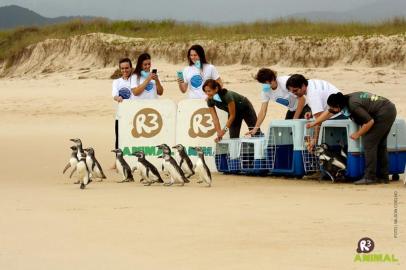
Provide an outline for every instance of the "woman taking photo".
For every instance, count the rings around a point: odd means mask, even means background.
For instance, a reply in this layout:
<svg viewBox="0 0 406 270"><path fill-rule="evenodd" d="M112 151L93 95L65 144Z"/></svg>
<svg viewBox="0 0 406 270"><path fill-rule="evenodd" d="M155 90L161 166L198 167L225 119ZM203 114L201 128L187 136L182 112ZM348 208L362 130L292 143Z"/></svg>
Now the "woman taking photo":
<svg viewBox="0 0 406 270"><path fill-rule="evenodd" d="M198 45L194 45L188 50L187 57L189 63L188 67L184 68L183 72L178 72L178 84L179 88L182 93L186 93L188 91L189 99L206 99L206 96L204 92L202 87L206 80L211 79L215 80L222 86L223 84L219 75L215 67L207 62L204 50L202 46Z"/></svg>
<svg viewBox="0 0 406 270"><path fill-rule="evenodd" d="M134 75L135 79L131 83L132 92L134 96L134 99L156 99L158 95L161 96L164 90L159 79L156 68L151 71L151 56L147 53L142 53L138 58L136 66L134 71Z"/></svg>
<svg viewBox="0 0 406 270"><path fill-rule="evenodd" d="M203 86L204 91L207 96L207 104L211 113L217 134L216 142L220 141L227 132L229 132L231 138L239 138L243 119L250 129L255 126L257 120L257 116L251 102L245 97L235 92L222 88L220 84L216 80L208 79ZM225 111L228 113L228 120L224 127L221 127L215 107ZM257 136L262 132L258 129L254 135Z"/></svg>

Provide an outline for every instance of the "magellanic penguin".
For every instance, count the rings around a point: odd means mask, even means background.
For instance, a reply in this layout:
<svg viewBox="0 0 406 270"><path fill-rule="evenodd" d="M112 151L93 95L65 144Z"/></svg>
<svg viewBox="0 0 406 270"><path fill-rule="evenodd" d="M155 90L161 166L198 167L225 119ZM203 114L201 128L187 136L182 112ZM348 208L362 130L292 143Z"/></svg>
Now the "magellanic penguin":
<svg viewBox="0 0 406 270"><path fill-rule="evenodd" d="M177 163L176 160L167 153L164 152L159 158L163 158L165 170L169 173L170 177L170 179L169 183L164 183L165 186L169 186L174 184L177 180L183 187L184 183L189 183L190 181L185 177L184 173Z"/></svg>
<svg viewBox="0 0 406 270"><path fill-rule="evenodd" d="M145 153L142 151L138 151L132 154L138 158L137 168L140 172L143 181L144 179L145 183L144 185L149 186L153 183L157 182L158 183L164 183L158 171L158 169L145 158Z"/></svg>
<svg viewBox="0 0 406 270"><path fill-rule="evenodd" d="M155 147L157 147L157 148L162 150L162 154L163 153L167 154L171 156L171 152L170 147L166 144L162 144ZM161 167L162 171L164 174L169 174L169 172L165 170L165 165L164 167L165 161L166 160L162 159L162 163ZM169 175L165 175L167 176Z"/></svg>
<svg viewBox="0 0 406 270"><path fill-rule="evenodd" d="M87 168L86 159L86 154L79 159L79 161L76 166L79 179L80 183L80 188L83 189L84 189L87 184L91 182L90 177L90 172L88 166Z"/></svg>
<svg viewBox="0 0 406 270"><path fill-rule="evenodd" d="M69 160L69 161L65 167L63 171L63 175L69 168L72 168L72 173L71 171L70 178L77 169L76 166L79 160L78 159L77 155L78 151L76 146L72 146L70 147L72 150L71 156Z"/></svg>
<svg viewBox="0 0 406 270"><path fill-rule="evenodd" d="M73 138L75 139L71 139L69 140L75 143L78 150L78 152L77 154L79 161L82 156L86 156L85 155L82 144L81 140L78 138Z"/></svg>
<svg viewBox="0 0 406 270"><path fill-rule="evenodd" d="M340 154L330 151L329 146L325 143L320 144L322 145L316 146L315 150L315 154L319 159L320 164L322 167L322 171L330 177L333 183L337 179L343 178L345 176L346 172L347 157L343 149L341 149Z"/></svg>
<svg viewBox="0 0 406 270"><path fill-rule="evenodd" d="M123 157L123 153L121 149L115 149L110 152L112 152L116 153L116 169L117 173L121 173L123 177L123 181L119 181L119 183L128 182L132 182L134 181L132 173L130 167Z"/></svg>
<svg viewBox="0 0 406 270"><path fill-rule="evenodd" d="M182 144L178 144L172 148L177 150L179 165L185 174L186 177L189 178L193 175L195 174L195 172L193 168L193 164L191 160L187 154L185 148Z"/></svg>
<svg viewBox="0 0 406 270"><path fill-rule="evenodd" d="M99 178L100 180L101 181L106 178L101 166L95 157L95 153L93 148L90 147L83 150L87 153L86 159L86 162L90 171L91 171L91 177L94 178Z"/></svg>
<svg viewBox="0 0 406 270"><path fill-rule="evenodd" d="M197 158L195 166L195 171L200 180L199 179L198 183L202 183L204 182L208 184L208 187L211 187L212 179L211 173L206 163L205 164L204 153L201 147L193 147L193 149L195 149L197 153Z"/></svg>

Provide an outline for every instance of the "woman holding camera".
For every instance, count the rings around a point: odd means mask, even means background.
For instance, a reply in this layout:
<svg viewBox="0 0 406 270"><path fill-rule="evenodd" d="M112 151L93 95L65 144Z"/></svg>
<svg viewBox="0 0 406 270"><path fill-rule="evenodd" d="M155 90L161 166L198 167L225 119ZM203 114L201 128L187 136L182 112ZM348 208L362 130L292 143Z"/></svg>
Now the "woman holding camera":
<svg viewBox="0 0 406 270"><path fill-rule="evenodd" d="M132 92L136 99L156 99L158 95L161 96L164 90L158 76L156 68L150 71L151 67L151 56L147 53L142 53L138 58L136 66L134 71L134 75L135 79L131 82L131 86Z"/></svg>

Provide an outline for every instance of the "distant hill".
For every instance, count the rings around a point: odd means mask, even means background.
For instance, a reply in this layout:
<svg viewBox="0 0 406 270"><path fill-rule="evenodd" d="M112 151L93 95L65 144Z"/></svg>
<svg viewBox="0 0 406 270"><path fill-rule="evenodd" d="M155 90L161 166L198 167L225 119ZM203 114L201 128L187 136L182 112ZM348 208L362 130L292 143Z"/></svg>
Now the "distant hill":
<svg viewBox="0 0 406 270"><path fill-rule="evenodd" d="M299 13L292 14L287 18L302 18L306 19L310 21L318 22L322 21L341 22L347 22L351 21L364 22L368 23L371 22L377 22L390 19L396 17L406 17L406 0L380 0L375 2L361 6L345 12L329 12L319 11Z"/></svg>
<svg viewBox="0 0 406 270"><path fill-rule="evenodd" d="M60 23L76 19L91 20L97 17L83 16L75 16L65 17L67 16L52 18L48 18L26 8L21 7L16 5L11 5L7 6L0 7L0 30L9 29L17 27L26 26L40 26L52 24Z"/></svg>

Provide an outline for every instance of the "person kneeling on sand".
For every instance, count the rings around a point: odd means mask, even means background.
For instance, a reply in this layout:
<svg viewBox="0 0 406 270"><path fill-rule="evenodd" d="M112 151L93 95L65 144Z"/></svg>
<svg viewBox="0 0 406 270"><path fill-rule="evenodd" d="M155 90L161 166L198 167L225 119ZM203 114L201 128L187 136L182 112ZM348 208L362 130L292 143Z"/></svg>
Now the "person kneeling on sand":
<svg viewBox="0 0 406 270"><path fill-rule="evenodd" d="M262 83L262 91L261 93L262 103L260 111L258 115L257 123L253 129L246 133L246 135L251 134L255 134L260 127L264 120L266 115L269 101L271 100L284 106L288 108L288 110L285 116L285 119L301 119L305 118L306 113L310 118L311 112L310 107L306 103L306 99L304 96L298 97L291 93L289 91L286 87L286 83L290 76L277 76L276 72L270 69L266 68L261 68L258 72L256 76L256 80L260 83Z"/></svg>
<svg viewBox="0 0 406 270"><path fill-rule="evenodd" d="M159 79L156 68L151 71L151 56L147 53L142 53L138 58L136 66L134 72L135 79L132 83L131 88L132 86L132 92L135 98L133 99L156 99L158 95L161 96L164 90L162 85Z"/></svg>
<svg viewBox="0 0 406 270"><path fill-rule="evenodd" d="M320 124L339 112L343 112L351 117L361 128L356 132L350 135L351 139L356 140L362 136L365 152L365 171L364 178L354 183L357 184L371 184L380 181L389 182L388 160L387 147L387 137L398 113L394 104L386 98L366 92L355 92L347 95L340 93L333 94L329 96L327 102L330 108L325 111L313 122L307 124L307 129ZM379 169L377 174L377 168Z"/></svg>
<svg viewBox="0 0 406 270"><path fill-rule="evenodd" d="M212 79L208 79L203 86L204 91L208 97L207 100L207 104L211 113L217 134L215 142L219 142L229 130L230 138L239 138L242 122L244 120L248 127L253 127L257 121L257 115L250 101L245 97L235 92L222 88L218 82ZM225 111L228 113L228 121L222 129L221 127L215 107ZM254 135L258 136L262 134L259 128Z"/></svg>

